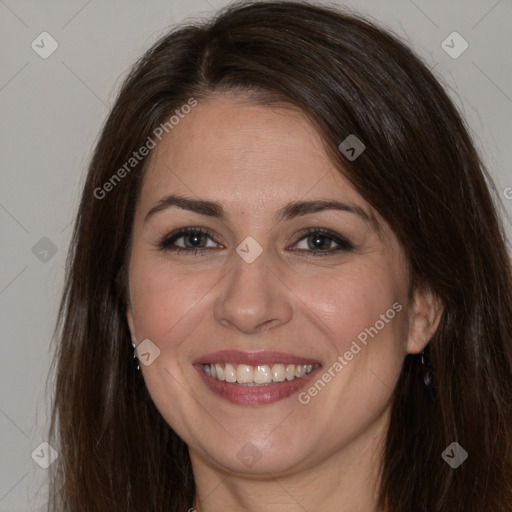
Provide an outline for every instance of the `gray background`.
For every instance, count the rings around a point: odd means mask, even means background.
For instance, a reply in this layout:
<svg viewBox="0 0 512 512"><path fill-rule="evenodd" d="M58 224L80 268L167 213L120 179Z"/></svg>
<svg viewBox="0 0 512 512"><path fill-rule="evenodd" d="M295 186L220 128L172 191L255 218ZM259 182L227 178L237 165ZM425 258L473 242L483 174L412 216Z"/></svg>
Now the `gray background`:
<svg viewBox="0 0 512 512"><path fill-rule="evenodd" d="M47 472L32 459L31 454L46 438L49 396L44 391L50 362L50 342L64 275L63 268L80 189L93 144L107 115L121 81L136 58L170 26L190 17L201 18L229 3L223 0L135 1L110 0L32 1L0 0L1 66L0 70L1 146L2 162L0 198L1 253L0 288L0 308L2 332L0 407L0 512L40 510L45 501ZM405 39L420 54L446 87L465 117L505 205L504 218L509 234L511 229L508 217L512 213L511 136L512 102L511 70L512 40L510 36L512 0L431 0L353 0L339 3L370 16ZM470 46L459 58L451 58L440 45L454 31L460 33ZM30 45L44 30L58 42L58 49L46 59L41 58ZM43 251L53 246L56 253Z"/></svg>

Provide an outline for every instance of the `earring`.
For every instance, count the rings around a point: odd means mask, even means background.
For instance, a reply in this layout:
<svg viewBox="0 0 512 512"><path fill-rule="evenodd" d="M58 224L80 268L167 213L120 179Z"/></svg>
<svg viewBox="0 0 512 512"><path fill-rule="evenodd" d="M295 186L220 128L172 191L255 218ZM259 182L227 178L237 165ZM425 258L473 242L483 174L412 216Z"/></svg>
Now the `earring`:
<svg viewBox="0 0 512 512"><path fill-rule="evenodd" d="M139 361L137 357L136 347L135 343L132 342L133 350L133 358L137 360L137 370L140 370L140 366Z"/></svg>
<svg viewBox="0 0 512 512"><path fill-rule="evenodd" d="M423 372L423 377L424 385L428 387L431 383L432 380L431 373L426 367L425 362L425 358L424 351L422 351L421 356L421 364Z"/></svg>

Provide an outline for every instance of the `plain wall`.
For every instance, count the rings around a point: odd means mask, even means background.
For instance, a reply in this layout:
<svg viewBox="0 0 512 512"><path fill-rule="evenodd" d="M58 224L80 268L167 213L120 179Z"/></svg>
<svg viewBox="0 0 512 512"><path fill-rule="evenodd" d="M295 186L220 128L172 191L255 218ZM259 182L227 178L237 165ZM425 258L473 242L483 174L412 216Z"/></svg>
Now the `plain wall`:
<svg viewBox="0 0 512 512"><path fill-rule="evenodd" d="M203 18L228 3L223 0L69 1L4 0L0 2L1 66L0 70L1 152L0 226L2 234L0 284L0 302L2 337L0 364L0 512L42 510L45 500L47 471L36 464L31 454L46 450L39 444L46 440L48 408L45 386L51 360L50 343L64 276L64 264L80 190L94 142L107 115L122 79L136 58L170 27L189 17ZM351 0L333 3L346 6L367 15L407 40L439 77L464 115L505 206L505 221L509 234L512 209L511 139L512 97L511 70L512 40L510 34L511 0L413 0ZM468 49L457 58L451 58L440 45L454 30L469 43ZM40 53L51 48L48 36L37 37L47 31L58 43L58 49L45 60L30 46L34 40Z"/></svg>

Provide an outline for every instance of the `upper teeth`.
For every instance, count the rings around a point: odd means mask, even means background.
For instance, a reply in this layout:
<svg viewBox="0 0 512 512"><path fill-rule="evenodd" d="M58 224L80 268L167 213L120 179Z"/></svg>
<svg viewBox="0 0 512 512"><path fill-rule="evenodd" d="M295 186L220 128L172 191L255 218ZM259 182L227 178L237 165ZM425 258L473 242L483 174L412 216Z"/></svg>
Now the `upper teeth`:
<svg viewBox="0 0 512 512"><path fill-rule="evenodd" d="M203 365L203 369L207 375L222 381L231 383L250 384L267 384L273 382L281 382L285 380L293 380L304 376L312 372L314 368L313 364L300 365L288 364L260 365L253 366L242 364L235 364L227 363L225 364L217 363Z"/></svg>

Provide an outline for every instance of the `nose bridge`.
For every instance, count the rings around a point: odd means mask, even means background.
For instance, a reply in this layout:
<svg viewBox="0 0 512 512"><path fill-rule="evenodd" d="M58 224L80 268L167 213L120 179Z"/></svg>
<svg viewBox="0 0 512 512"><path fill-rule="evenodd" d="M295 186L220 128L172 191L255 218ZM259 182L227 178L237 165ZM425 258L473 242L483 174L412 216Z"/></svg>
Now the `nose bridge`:
<svg viewBox="0 0 512 512"><path fill-rule="evenodd" d="M274 274L270 251L266 251L251 240L246 239L237 247L237 253L233 255L232 270L227 277L223 290L216 302L214 310L215 318L224 325L234 327L245 333L257 332L265 326L276 325L288 322L293 314L286 288Z"/></svg>

